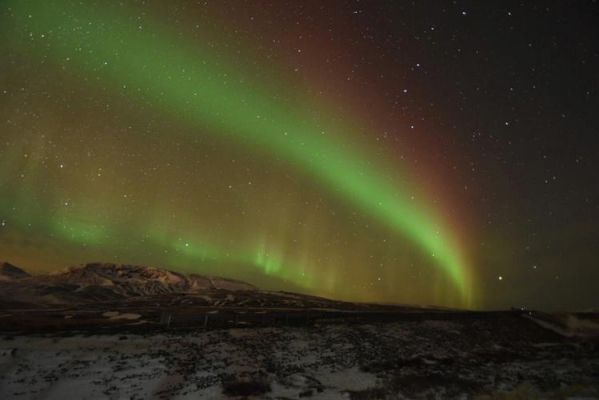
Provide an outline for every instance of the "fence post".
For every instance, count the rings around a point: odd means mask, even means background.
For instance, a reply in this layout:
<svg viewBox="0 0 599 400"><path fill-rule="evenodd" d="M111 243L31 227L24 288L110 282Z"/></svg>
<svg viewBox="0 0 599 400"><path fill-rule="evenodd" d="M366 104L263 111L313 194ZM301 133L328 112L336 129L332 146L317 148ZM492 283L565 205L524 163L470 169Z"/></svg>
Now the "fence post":
<svg viewBox="0 0 599 400"><path fill-rule="evenodd" d="M166 325L167 329L170 328L170 323L172 318L172 314L167 312L163 311L160 316L160 324Z"/></svg>

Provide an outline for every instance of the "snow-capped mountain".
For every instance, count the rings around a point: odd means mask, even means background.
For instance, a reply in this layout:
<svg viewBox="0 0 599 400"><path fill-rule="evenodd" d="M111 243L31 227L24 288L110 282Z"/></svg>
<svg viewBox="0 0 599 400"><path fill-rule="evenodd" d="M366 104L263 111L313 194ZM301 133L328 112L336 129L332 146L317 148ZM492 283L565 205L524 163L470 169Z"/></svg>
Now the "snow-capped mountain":
<svg viewBox="0 0 599 400"><path fill-rule="evenodd" d="M51 275L51 279L63 283L77 285L81 287L96 286L109 288L116 293L127 296L148 296L169 293L184 293L200 291L208 289L245 290L257 290L255 286L244 282L217 277L210 277L194 274L185 274L158 268L143 266L97 263L91 263L83 266L70 268L64 272Z"/></svg>
<svg viewBox="0 0 599 400"><path fill-rule="evenodd" d="M218 307L271 308L301 309L305 308L346 310L389 309L397 310L399 306L391 306L345 302L304 294L276 291L265 291L245 282L225 278L182 273L153 267L103 263L90 263L80 266L72 267L60 272L43 275L30 275L21 269L11 265L4 269L8 278L0 279L0 309L44 308L55 305L64 306L93 305L99 303L118 303L119 307L126 307L132 304L146 304L150 307L154 307L158 304L168 307L193 307L197 306ZM403 306L404 310L422 308L418 307Z"/></svg>
<svg viewBox="0 0 599 400"><path fill-rule="evenodd" d="M244 282L218 277L210 277L193 274L189 275L158 268L142 266L96 263L70 268L62 272L45 275L32 276L21 269L8 263L3 263L0 267L0 300L4 301L40 304L72 303L102 301L141 297L149 297L168 294L198 294L216 290L234 291L256 291L257 287Z"/></svg>

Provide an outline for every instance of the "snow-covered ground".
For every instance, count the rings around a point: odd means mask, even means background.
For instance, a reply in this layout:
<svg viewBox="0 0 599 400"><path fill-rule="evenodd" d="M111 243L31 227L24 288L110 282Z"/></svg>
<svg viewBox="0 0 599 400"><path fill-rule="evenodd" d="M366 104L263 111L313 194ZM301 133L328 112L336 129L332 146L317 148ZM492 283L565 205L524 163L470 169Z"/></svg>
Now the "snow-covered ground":
<svg viewBox="0 0 599 400"><path fill-rule="evenodd" d="M429 321L376 324L326 324L304 327L272 327L145 335L122 335L24 336L0 338L0 399L198 399L243 398L296 399L300 398L331 399L474 398L478 399L521 398L599 399L599 346L597 342L565 339L520 317L524 325L515 327L500 321Z"/></svg>
<svg viewBox="0 0 599 400"><path fill-rule="evenodd" d="M531 315L523 314L524 317L529 319L537 324L558 334L565 337L594 338L599 338L599 322L595 321L597 319L597 315L593 314L594 319L587 316L587 318L582 318L574 314L564 314L558 315L531 313Z"/></svg>

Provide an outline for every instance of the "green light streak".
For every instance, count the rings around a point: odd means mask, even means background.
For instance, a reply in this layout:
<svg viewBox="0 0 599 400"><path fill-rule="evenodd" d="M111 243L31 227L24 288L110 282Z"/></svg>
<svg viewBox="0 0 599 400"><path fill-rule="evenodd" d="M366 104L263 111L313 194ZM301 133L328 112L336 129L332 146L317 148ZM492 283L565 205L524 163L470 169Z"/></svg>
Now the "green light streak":
<svg viewBox="0 0 599 400"><path fill-rule="evenodd" d="M88 223L72 219L64 219L55 220L55 231L61 235L76 243L88 245L86 244L100 245L107 237L107 231L104 229L92 223Z"/></svg>
<svg viewBox="0 0 599 400"><path fill-rule="evenodd" d="M265 274L269 275L278 273L283 267L282 262L272 256L264 249L260 248L256 253L254 259L254 264L262 266Z"/></svg>
<svg viewBox="0 0 599 400"><path fill-rule="evenodd" d="M211 262L219 263L224 262L234 263L256 269L267 275L275 274L279 271L285 270L285 279L293 282L298 286L308 289L313 285L311 277L304 275L301 268L284 263L281 257L267 251L264 246L254 249L241 250L233 253L202 240L187 238L173 238L165 232L154 231L152 235L145 236L146 242L153 248L160 250L166 250L173 255L171 261L175 265L183 266L192 264L196 265ZM99 249L108 243L116 245L114 238L125 237L133 237L116 227L108 226L99 226L94 223L76 216L65 213L48 218L42 218L39 211L29 204L24 204L21 211L13 215L9 223L18 226L18 231L25 233L34 228L37 233L48 237L59 238L63 241L75 246L93 249ZM140 247L139 240L129 243L130 248ZM0 209L4 209L8 206L0 201ZM26 221L36 220L35 226Z"/></svg>
<svg viewBox="0 0 599 400"><path fill-rule="evenodd" d="M255 249L238 250L233 253L208 243L204 240L200 240L189 238L172 238L163 232L157 232L149 237L150 242L157 247L171 250L175 253L173 262L179 264L182 262L198 262L203 263L211 261L235 263L252 267L267 275L277 274L281 270L285 270L285 279L293 281L296 284L305 288L310 288L312 280L308 277L301 273L301 269L283 262L282 258L273 253L268 252L265 246L259 246Z"/></svg>
<svg viewBox="0 0 599 400"><path fill-rule="evenodd" d="M198 43L185 43L165 30L146 24L140 30L124 12L104 5L97 7L65 1L12 2L25 43L43 55L48 55L61 62L67 59L91 76L120 90L124 87L127 95L153 102L163 112L198 127L204 132L216 132L243 145L264 149L318 179L322 185L365 213L409 238L431 257L448 276L465 299L469 296L469 276L455 248L447 236L439 232L439 224L429 218L424 208L416 206L403 191L383 176L385 172L374 167L347 143L338 139L352 128L340 125L328 130L305 114L278 99L278 92L268 89L269 84L249 83L241 67L237 68ZM277 274L284 266L261 250L245 257L262 267L267 274ZM208 257L223 257L221 252L177 247L180 252L202 259ZM72 226L66 230L91 238L100 234ZM332 134L320 134L323 130Z"/></svg>

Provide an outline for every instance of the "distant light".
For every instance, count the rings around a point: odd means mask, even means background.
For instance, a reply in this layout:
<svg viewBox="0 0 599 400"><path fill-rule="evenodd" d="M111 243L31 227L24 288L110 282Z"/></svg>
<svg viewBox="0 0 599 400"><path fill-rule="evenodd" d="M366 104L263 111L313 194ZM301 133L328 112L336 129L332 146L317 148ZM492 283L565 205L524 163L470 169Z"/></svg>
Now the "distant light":
<svg viewBox="0 0 599 400"><path fill-rule="evenodd" d="M503 277L502 276L498 276L498 280L501 280L499 281L503 280Z"/></svg>

